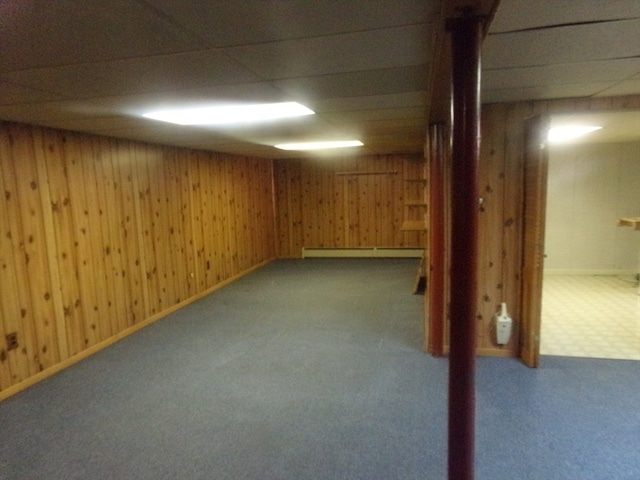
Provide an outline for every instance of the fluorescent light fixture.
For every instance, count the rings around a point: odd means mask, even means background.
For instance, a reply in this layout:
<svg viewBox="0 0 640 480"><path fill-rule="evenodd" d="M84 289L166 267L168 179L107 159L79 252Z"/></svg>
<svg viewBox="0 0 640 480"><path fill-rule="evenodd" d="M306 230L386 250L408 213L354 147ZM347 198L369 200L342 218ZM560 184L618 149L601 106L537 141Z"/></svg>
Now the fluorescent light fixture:
<svg viewBox="0 0 640 480"><path fill-rule="evenodd" d="M553 127L548 130L548 141L556 143L570 140L603 128L600 126L585 126L568 125L564 126Z"/></svg>
<svg viewBox="0 0 640 480"><path fill-rule="evenodd" d="M281 103L232 105L168 110L163 110L144 114L143 117L181 125L219 125L255 122L306 115L312 115L316 112L296 102L285 102Z"/></svg>
<svg viewBox="0 0 640 480"><path fill-rule="evenodd" d="M347 140L345 141L329 141L317 142L295 143L280 144L274 145L276 148L284 150L317 150L352 147L363 146L362 142L358 140Z"/></svg>

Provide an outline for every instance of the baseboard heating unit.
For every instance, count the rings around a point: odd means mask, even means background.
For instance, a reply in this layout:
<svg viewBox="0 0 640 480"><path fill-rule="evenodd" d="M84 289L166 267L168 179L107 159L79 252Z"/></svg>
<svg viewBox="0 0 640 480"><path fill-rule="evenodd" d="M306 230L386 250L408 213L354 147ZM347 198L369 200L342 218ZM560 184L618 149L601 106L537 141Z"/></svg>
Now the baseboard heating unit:
<svg viewBox="0 0 640 480"><path fill-rule="evenodd" d="M359 248L302 248L302 258L353 258L357 257L366 258L381 258L385 257L392 258L422 258L424 253L424 249L418 248L392 248L370 247L363 247Z"/></svg>

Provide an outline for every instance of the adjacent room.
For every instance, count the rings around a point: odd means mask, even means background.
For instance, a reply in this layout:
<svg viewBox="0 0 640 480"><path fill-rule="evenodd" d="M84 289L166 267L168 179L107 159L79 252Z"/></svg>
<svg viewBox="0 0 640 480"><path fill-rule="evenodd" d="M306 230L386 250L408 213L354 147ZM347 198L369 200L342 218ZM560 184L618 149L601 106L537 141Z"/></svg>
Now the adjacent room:
<svg viewBox="0 0 640 480"><path fill-rule="evenodd" d="M545 248L545 268L542 321L541 350L543 354L584 357L640 360L640 277L640 235L633 225L626 225L623 219L634 216L640 202L640 114L636 112L603 112L598 114L588 113L552 117L552 125L580 125L600 128L582 136L551 143L549 163Z"/></svg>

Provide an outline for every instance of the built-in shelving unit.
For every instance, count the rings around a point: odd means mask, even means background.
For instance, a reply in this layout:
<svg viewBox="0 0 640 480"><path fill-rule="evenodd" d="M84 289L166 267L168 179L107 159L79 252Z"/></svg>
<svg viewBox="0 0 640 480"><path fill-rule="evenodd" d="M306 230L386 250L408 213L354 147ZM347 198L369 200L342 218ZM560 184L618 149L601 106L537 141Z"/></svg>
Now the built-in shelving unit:
<svg viewBox="0 0 640 480"><path fill-rule="evenodd" d="M427 209L427 192L426 163L425 161L410 171L407 171L404 180L405 187L404 219L401 229L404 231L427 231L426 219Z"/></svg>

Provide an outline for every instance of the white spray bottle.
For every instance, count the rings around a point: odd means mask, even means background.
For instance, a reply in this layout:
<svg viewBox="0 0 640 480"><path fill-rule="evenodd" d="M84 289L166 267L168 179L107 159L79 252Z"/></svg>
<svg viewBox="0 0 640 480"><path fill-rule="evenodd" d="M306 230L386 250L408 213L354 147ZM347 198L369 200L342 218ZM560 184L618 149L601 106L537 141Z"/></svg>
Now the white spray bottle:
<svg viewBox="0 0 640 480"><path fill-rule="evenodd" d="M496 314L496 330L497 344L504 345L508 343L511 335L512 325L512 319L508 316L507 311L506 303L501 303L500 313Z"/></svg>

